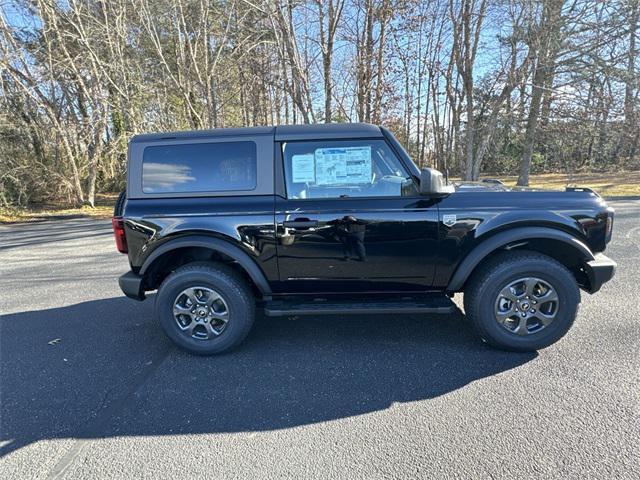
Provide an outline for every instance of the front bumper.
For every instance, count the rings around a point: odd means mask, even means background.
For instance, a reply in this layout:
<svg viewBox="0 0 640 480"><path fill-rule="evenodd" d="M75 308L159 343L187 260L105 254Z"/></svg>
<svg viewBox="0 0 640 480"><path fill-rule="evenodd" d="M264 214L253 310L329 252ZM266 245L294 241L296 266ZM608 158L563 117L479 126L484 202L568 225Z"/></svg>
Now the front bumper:
<svg viewBox="0 0 640 480"><path fill-rule="evenodd" d="M602 253L595 254L595 259L584 264L584 270L589 280L589 287L588 292L593 293L597 292L603 284L610 280L614 275L617 263Z"/></svg>
<svg viewBox="0 0 640 480"><path fill-rule="evenodd" d="M119 285L124 294L128 297L140 301L145 299L145 295L143 285L143 279L141 276L137 275L131 271L130 271L119 277Z"/></svg>

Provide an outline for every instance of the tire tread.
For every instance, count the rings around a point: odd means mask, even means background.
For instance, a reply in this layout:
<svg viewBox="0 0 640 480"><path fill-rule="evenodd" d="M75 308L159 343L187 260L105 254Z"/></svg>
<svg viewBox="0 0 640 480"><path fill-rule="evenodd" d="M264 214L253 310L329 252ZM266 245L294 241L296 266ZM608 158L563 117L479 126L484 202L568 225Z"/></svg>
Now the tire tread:
<svg viewBox="0 0 640 480"><path fill-rule="evenodd" d="M255 298L245 279L237 272L232 268L222 263L216 262L206 262L198 261L181 266L165 278L159 288L156 301L156 319L162 314L158 310L158 300L163 294L165 286L179 278L182 275L193 273L207 273L213 277L221 277L226 280L227 286L234 290L237 295L239 296L249 309L248 321L243 322L241 331L236 335L235 340L220 351L214 351L210 352L187 349L192 353L200 355L209 355L213 353L220 353L234 349L246 338L253 325L255 314Z"/></svg>
<svg viewBox="0 0 640 480"><path fill-rule="evenodd" d="M487 328L487 324L482 318L481 313L483 288L491 277L500 270L508 266L528 261L542 261L562 270L573 281L579 304L579 290L571 272L558 261L546 255L536 252L535 251L510 251L498 254L479 267L472 275L464 292L464 305L465 313L477 334L486 342L492 346L502 349L517 351L530 351L530 348L513 346L508 346L494 339ZM569 319L565 334L571 327L575 319L575 315ZM560 338L557 338L538 347L543 348L553 343Z"/></svg>

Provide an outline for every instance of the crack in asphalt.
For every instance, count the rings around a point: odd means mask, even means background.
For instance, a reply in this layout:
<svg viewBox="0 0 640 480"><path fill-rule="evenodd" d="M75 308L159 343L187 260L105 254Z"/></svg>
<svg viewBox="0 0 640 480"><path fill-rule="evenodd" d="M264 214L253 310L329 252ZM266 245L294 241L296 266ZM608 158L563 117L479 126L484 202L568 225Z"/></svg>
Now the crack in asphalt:
<svg viewBox="0 0 640 480"><path fill-rule="evenodd" d="M68 469L80 455L85 447L92 439L99 438L103 429L107 424L117 413L125 410L129 401L141 388L167 358L172 349L167 348L158 352L153 356L150 364L146 365L139 373L131 378L123 388L126 392L120 398L109 405L105 407L110 391L106 392L105 397L102 401L94 420L84 433L83 438L77 439L65 454L49 472L46 479L53 480L61 478Z"/></svg>

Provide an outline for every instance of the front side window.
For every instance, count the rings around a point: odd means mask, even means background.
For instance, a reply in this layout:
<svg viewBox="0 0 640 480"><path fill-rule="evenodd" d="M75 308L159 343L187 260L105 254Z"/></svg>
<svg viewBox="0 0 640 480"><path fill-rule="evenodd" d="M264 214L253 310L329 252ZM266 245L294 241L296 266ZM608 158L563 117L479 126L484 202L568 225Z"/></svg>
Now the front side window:
<svg viewBox="0 0 640 480"><path fill-rule="evenodd" d="M252 142L216 142L173 145L152 146L144 148L142 176L143 192L148 193L177 193L231 191L248 191L256 188L257 168L256 144Z"/></svg>
<svg viewBox="0 0 640 480"><path fill-rule="evenodd" d="M360 141L334 141L292 142L283 144L283 154L288 198L296 199L317 198L378 197L391 197L410 196L418 193L411 177L384 140L362 140Z"/></svg>

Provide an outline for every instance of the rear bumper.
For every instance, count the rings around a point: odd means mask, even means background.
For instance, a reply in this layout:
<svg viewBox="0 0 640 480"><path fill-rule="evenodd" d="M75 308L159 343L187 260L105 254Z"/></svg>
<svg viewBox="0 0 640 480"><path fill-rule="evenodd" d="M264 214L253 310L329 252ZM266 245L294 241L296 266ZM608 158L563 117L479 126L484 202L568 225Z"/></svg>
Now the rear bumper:
<svg viewBox="0 0 640 480"><path fill-rule="evenodd" d="M603 284L610 280L614 275L617 263L603 254L599 253L595 255L595 259L584 264L584 268L589 280L589 287L588 292L593 293L597 292Z"/></svg>
<svg viewBox="0 0 640 480"><path fill-rule="evenodd" d="M119 277L118 283L121 289L126 296L133 299L141 301L145 299L145 295L143 287L143 278L130 271Z"/></svg>

